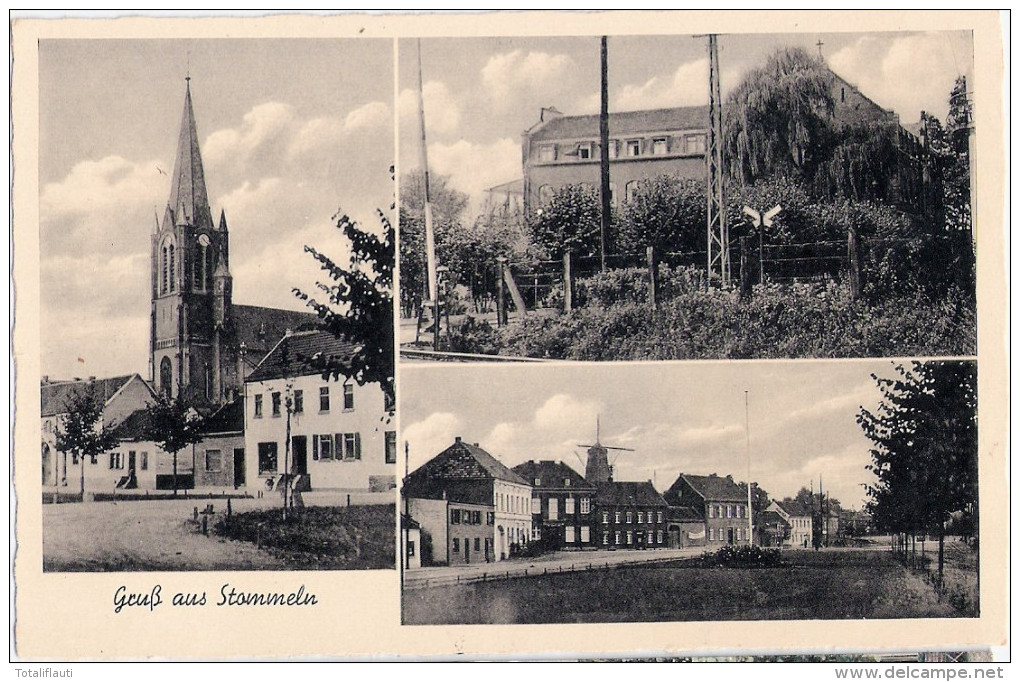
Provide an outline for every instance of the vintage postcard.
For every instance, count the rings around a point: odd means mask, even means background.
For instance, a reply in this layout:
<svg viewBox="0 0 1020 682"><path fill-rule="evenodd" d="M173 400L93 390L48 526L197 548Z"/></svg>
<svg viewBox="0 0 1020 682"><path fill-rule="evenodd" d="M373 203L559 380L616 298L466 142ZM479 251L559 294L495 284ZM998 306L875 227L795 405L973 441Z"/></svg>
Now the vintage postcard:
<svg viewBox="0 0 1020 682"><path fill-rule="evenodd" d="M996 12L560 12L458 14L12 20L14 362L17 400L11 461L14 520L12 654L22 660L478 658L657 658L975 650L1007 644L1006 483L1003 36Z"/></svg>

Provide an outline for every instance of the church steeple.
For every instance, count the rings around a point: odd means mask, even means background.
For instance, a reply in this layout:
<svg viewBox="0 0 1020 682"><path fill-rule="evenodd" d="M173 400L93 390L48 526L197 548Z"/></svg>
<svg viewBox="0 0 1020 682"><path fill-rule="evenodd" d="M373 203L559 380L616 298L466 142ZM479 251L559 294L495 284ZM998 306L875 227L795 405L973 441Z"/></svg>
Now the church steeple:
<svg viewBox="0 0 1020 682"><path fill-rule="evenodd" d="M206 186L190 90L190 77L188 75L185 100L179 135L177 153L175 161L168 207L173 213L175 223L214 229Z"/></svg>

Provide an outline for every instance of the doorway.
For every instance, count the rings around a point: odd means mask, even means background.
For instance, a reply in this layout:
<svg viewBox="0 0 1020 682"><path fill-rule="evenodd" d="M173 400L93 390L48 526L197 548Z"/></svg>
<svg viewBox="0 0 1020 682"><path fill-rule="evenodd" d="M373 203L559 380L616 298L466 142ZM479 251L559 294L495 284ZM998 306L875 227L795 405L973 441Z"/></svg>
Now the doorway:
<svg viewBox="0 0 1020 682"><path fill-rule="evenodd" d="M245 452L244 448L234 448L233 455L234 483L235 488L246 485L245 476Z"/></svg>
<svg viewBox="0 0 1020 682"><path fill-rule="evenodd" d="M731 545L735 544L734 529L731 527L727 529L727 543Z"/></svg>
<svg viewBox="0 0 1020 682"><path fill-rule="evenodd" d="M293 436L292 441L292 449L293 461L291 474L295 475L303 475L307 473L307 436Z"/></svg>

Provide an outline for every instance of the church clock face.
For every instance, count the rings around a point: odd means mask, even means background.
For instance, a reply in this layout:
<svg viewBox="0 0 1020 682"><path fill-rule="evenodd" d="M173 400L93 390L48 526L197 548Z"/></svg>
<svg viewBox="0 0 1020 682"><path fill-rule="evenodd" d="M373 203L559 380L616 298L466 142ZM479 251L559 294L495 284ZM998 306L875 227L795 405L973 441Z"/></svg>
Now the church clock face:
<svg viewBox="0 0 1020 682"><path fill-rule="evenodd" d="M208 235L203 234L198 237L198 244L203 247L208 247L211 243Z"/></svg>

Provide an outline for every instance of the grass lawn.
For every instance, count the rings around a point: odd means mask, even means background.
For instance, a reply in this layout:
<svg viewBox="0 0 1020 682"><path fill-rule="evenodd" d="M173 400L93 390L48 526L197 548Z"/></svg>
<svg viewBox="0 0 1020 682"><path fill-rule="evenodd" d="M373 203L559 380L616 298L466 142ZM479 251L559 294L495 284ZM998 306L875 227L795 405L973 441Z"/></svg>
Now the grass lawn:
<svg viewBox="0 0 1020 682"><path fill-rule="evenodd" d="M888 552L841 550L824 552L788 551L783 556L789 565L766 569L701 568L686 560L654 565L412 590L403 595L403 619L405 624L476 623L654 622L673 621L915 618L964 616L947 603L939 603L931 586L899 564Z"/></svg>
<svg viewBox="0 0 1020 682"><path fill-rule="evenodd" d="M292 510L287 521L283 521L281 509L267 509L232 515L215 526L215 532L231 539L255 543L282 560L292 569L395 569L395 504L343 507L309 507Z"/></svg>

